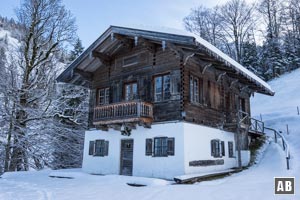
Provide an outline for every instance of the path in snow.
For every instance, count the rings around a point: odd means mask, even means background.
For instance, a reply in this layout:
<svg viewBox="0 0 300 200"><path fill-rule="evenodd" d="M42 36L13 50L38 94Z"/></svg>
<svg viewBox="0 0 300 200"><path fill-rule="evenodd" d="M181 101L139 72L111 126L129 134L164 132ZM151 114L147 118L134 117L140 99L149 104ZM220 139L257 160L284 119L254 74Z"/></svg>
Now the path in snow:
<svg viewBox="0 0 300 200"><path fill-rule="evenodd" d="M14 173L7 173L0 181L0 199L11 200L19 199L30 200L37 199L41 200L48 199L58 200L77 199L83 199L120 200L118 199L126 200L139 199L143 200L160 199L169 199L176 200L201 198L207 200L223 200L241 199L245 200L262 199L274 199L273 188L274 176L278 176L285 175L286 172L282 157L283 152L277 144L271 142L268 146L260 162L249 169L242 172L223 179L203 182L192 185L156 185L144 187L131 187L126 184L135 180L146 181L150 184L151 182L155 183L158 179L151 179L143 180L144 178L120 176L113 175L109 176L104 176L90 175L78 172L79 175L72 179L48 178L51 171ZM68 170L63 173L68 175ZM74 176L74 171L69 173ZM286 198L277 198L281 200Z"/></svg>

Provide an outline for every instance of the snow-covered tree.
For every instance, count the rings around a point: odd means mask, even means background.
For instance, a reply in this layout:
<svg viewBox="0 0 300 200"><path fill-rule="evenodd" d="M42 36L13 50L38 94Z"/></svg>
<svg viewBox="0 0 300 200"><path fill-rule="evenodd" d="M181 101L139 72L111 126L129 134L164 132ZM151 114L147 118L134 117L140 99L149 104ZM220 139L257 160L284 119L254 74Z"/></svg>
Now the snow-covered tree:
<svg viewBox="0 0 300 200"><path fill-rule="evenodd" d="M82 43L80 39L78 38L76 41L75 46L74 44L74 49L70 52L70 56L69 61L73 61L74 60L83 52L84 48L82 45Z"/></svg>
<svg viewBox="0 0 300 200"><path fill-rule="evenodd" d="M212 44L216 46L220 46L220 40L224 39L223 38L221 34L221 21L219 15L219 7L215 7L210 9L203 6L199 6L199 7L192 9L190 14L186 17L184 18L184 22L185 28L189 31L194 33L200 36Z"/></svg>
<svg viewBox="0 0 300 200"><path fill-rule="evenodd" d="M263 73L261 68L260 67L259 62L259 58L258 53L257 46L254 39L254 36L249 35L247 39L243 44L241 63L244 66L248 69L261 77L263 77Z"/></svg>
<svg viewBox="0 0 300 200"><path fill-rule="evenodd" d="M28 170L29 167L40 168L44 166L43 159L48 156L40 149L48 147L42 142L49 141L48 135L43 135L40 128L43 124L43 120L49 117L48 111L52 102L51 95L53 95L57 61L55 54L65 42L71 42L74 38L76 30L75 25L75 20L62 4L61 0L24 0L17 12L18 22L21 24L23 33L20 39L20 47L10 67L15 75L14 80L16 83L12 89L15 91L13 100L15 108L12 127L10 151L9 163L7 162L10 171L21 170Z"/></svg>
<svg viewBox="0 0 300 200"><path fill-rule="evenodd" d="M56 85L56 92L53 98L53 103L51 107L54 116L45 128L49 133L52 139L52 156L50 162L50 166L55 169L60 168L80 167L82 162L83 148L84 136L84 132L87 128L88 123L88 109L89 93L87 89L82 87L72 85L68 84L60 83Z"/></svg>

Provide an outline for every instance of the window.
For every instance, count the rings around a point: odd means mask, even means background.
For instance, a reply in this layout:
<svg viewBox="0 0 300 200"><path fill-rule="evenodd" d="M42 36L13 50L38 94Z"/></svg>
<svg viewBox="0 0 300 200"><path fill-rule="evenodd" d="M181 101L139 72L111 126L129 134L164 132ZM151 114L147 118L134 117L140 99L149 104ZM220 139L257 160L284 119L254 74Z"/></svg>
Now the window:
<svg viewBox="0 0 300 200"><path fill-rule="evenodd" d="M221 141L217 139L213 139L215 140L211 140L211 156L216 157L220 157L225 156L225 145L224 141Z"/></svg>
<svg viewBox="0 0 300 200"><path fill-rule="evenodd" d="M161 157L169 155L167 154L168 148L167 137L163 137L161 138L154 138L154 156Z"/></svg>
<svg viewBox="0 0 300 200"><path fill-rule="evenodd" d="M161 137L156 137L158 138L154 138L154 144L153 141L152 143L153 139L146 139L146 154L147 156L162 157L171 156L175 155L175 138Z"/></svg>
<svg viewBox="0 0 300 200"><path fill-rule="evenodd" d="M200 103L200 102L202 99L202 94L203 90L200 87L204 86L203 85L203 81L200 79L193 76L190 76L190 101L193 102Z"/></svg>
<svg viewBox="0 0 300 200"><path fill-rule="evenodd" d="M154 98L156 102L167 100L169 100L171 96L170 87L170 75L165 75L161 76L158 76L154 78L155 89L154 93Z"/></svg>
<svg viewBox="0 0 300 200"><path fill-rule="evenodd" d="M89 146L89 155L98 156L108 156L109 141L101 140L97 140L93 141L90 141Z"/></svg>
<svg viewBox="0 0 300 200"><path fill-rule="evenodd" d="M234 156L233 143L234 142L229 141L228 144L228 154L230 158L233 158Z"/></svg>
<svg viewBox="0 0 300 200"><path fill-rule="evenodd" d="M98 104L101 105L109 104L109 94L110 96L109 92L109 88L102 88L104 89L99 89L98 96L99 94Z"/></svg>
<svg viewBox="0 0 300 200"><path fill-rule="evenodd" d="M137 99L138 95L137 87L137 83L132 83L128 84L125 84L125 100L127 101Z"/></svg>
<svg viewBox="0 0 300 200"><path fill-rule="evenodd" d="M245 98L239 98L239 102L240 110L244 112L246 112L246 107Z"/></svg>
<svg viewBox="0 0 300 200"><path fill-rule="evenodd" d="M131 56L123 58L123 67L125 67L133 65L138 63L138 56L136 55L132 55L134 56Z"/></svg>

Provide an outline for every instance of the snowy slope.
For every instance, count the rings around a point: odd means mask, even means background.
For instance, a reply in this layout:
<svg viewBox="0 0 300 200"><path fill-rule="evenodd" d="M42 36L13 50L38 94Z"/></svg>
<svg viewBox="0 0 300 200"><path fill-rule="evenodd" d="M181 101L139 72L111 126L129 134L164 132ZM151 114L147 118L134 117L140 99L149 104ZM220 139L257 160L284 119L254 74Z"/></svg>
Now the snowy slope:
<svg viewBox="0 0 300 200"><path fill-rule="evenodd" d="M300 158L299 154L300 146L300 116L297 114L295 105L300 104L300 83L299 85L300 69L294 72L286 75L279 79L270 82L271 87L276 91L276 95L271 97L256 95L252 101L252 114L257 116L261 113L268 126L271 126L282 130L290 144L292 157L291 162L291 170L287 171L285 163L285 155L280 146L276 144L271 140L266 146L265 152L261 157L260 161L249 169L237 174L221 179L203 182L192 185L173 185L166 181L157 179L134 177L112 175L104 176L91 175L80 172L80 170L67 170L55 172L48 170L37 172L19 172L5 173L0 180L0 199L12 200L19 199L31 200L34 199L46 199L61 200L68 199L77 200L86 199L117 200L131 200L135 199L146 200L156 199L157 200L166 200L170 199L174 200L191 199L218 200L256 200L260 199L269 200L293 200L300 199L300 188L298 183L300 182ZM294 176L296 179L296 195L280 196L274 196L274 176ZM128 182L133 183L146 184L146 187L132 187L127 185ZM72 179L50 178L49 175L73 177ZM285 123L288 123L290 128L290 135L285 135Z"/></svg>
<svg viewBox="0 0 300 200"><path fill-rule="evenodd" d="M276 93L274 97L265 96L263 95L257 94L252 101L252 116L256 116L257 119L261 115L263 120L267 126L274 128L277 130L282 131L284 136L287 140L290 146L291 154L291 171L289 171L289 174L296 177L296 182L300 180L300 115L298 115L297 106L300 110L300 69L296 70L270 82L269 83ZM289 134L287 134L287 124L288 126ZM300 194L300 188L299 191Z"/></svg>

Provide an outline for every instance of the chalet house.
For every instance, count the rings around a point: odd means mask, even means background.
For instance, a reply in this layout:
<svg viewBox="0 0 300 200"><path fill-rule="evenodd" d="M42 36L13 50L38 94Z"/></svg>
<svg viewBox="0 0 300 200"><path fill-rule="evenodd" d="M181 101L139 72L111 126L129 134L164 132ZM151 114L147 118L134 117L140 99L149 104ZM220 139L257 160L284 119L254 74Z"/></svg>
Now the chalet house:
<svg viewBox="0 0 300 200"><path fill-rule="evenodd" d="M130 175L171 179L176 176L181 175L224 170L249 164L250 155L249 151L250 101L249 97L255 92L270 95L275 95L269 85L216 48L201 38L187 33L174 33L167 31L155 31L111 26L58 77L58 81L84 86L90 88L90 126L85 135L83 163L83 170L90 173Z"/></svg>

